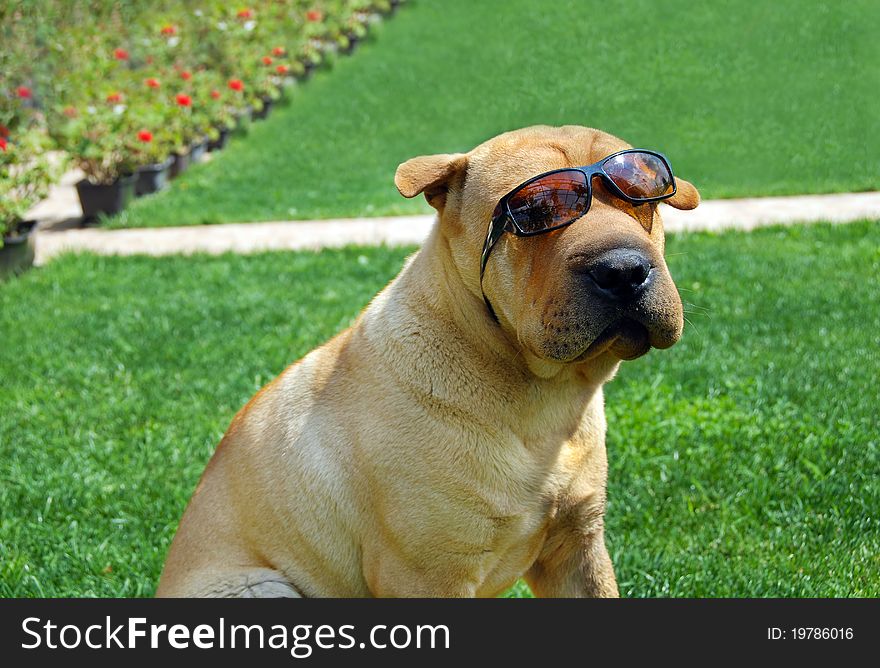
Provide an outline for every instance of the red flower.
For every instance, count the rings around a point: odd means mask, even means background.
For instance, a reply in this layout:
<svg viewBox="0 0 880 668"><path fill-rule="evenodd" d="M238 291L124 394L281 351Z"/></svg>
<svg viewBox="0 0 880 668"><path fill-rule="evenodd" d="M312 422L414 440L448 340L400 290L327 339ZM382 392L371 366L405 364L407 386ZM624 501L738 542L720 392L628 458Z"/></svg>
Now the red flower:
<svg viewBox="0 0 880 668"><path fill-rule="evenodd" d="M0 125L0 138L8 138L10 133L8 128L4 125Z"/></svg>
<svg viewBox="0 0 880 668"><path fill-rule="evenodd" d="M164 26L163 26L161 30L161 34L167 36L174 36L177 32L177 27L173 25L169 24Z"/></svg>
<svg viewBox="0 0 880 668"><path fill-rule="evenodd" d="M154 78L149 78L145 80L145 83L148 87L156 89L160 87L160 83L158 79Z"/></svg>
<svg viewBox="0 0 880 668"><path fill-rule="evenodd" d="M216 90L212 90L210 93L211 98L215 99L215 100L220 98L222 96L221 95L220 91Z"/></svg>
<svg viewBox="0 0 880 668"><path fill-rule="evenodd" d="M290 68L286 65L282 64L276 67L276 72L281 75L287 74Z"/></svg>
<svg viewBox="0 0 880 668"><path fill-rule="evenodd" d="M228 86L231 90L238 91L243 91L244 87L243 82L239 79L232 79L228 81Z"/></svg>
<svg viewBox="0 0 880 668"><path fill-rule="evenodd" d="M178 94L176 97L176 101L178 105L185 107L190 107L192 104L192 99L189 95L183 94Z"/></svg>
<svg viewBox="0 0 880 668"><path fill-rule="evenodd" d="M273 61L272 57L267 56L263 56L265 57L262 57L262 63L267 66L271 65Z"/></svg>
<svg viewBox="0 0 880 668"><path fill-rule="evenodd" d="M273 47L272 54L277 57L281 57L283 56L287 53L286 52L285 48L281 46Z"/></svg>
<svg viewBox="0 0 880 668"><path fill-rule="evenodd" d="M117 60L124 61L129 59L129 54L126 50L121 48L117 48L114 52L114 56Z"/></svg>
<svg viewBox="0 0 880 668"><path fill-rule="evenodd" d="M192 74L188 71L185 70L180 72L180 77L184 80L188 81L192 78Z"/></svg>
<svg viewBox="0 0 880 668"><path fill-rule="evenodd" d="M249 19L253 17L254 13L252 9L247 8L237 11L237 17L241 19Z"/></svg>
<svg viewBox="0 0 880 668"><path fill-rule="evenodd" d="M4 151L4 153L7 149L8 144L6 139L2 137L0 137L0 150Z"/></svg>
<svg viewBox="0 0 880 668"><path fill-rule="evenodd" d="M323 13L319 10L314 9L310 10L306 13L306 19L311 22L317 22L322 21L324 17Z"/></svg>
<svg viewBox="0 0 880 668"><path fill-rule="evenodd" d="M141 142L148 143L152 141L153 137L152 133L147 130L142 130L137 133L137 137Z"/></svg>
<svg viewBox="0 0 880 668"><path fill-rule="evenodd" d="M118 92L114 92L107 96L106 101L109 103L120 103L123 98L122 94Z"/></svg>
<svg viewBox="0 0 880 668"><path fill-rule="evenodd" d="M63 115L69 118L75 118L78 114L76 108L72 106L67 106L62 111Z"/></svg>
<svg viewBox="0 0 880 668"><path fill-rule="evenodd" d="M30 99L32 96L32 91L28 88L24 86L20 86L17 90L17 94L19 98L26 99Z"/></svg>

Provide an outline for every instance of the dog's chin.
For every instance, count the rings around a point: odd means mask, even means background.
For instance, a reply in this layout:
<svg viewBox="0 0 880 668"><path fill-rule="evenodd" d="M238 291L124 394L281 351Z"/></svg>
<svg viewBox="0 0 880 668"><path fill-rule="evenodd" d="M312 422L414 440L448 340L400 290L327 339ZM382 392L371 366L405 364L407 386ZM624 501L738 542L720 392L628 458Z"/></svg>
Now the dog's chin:
<svg viewBox="0 0 880 668"><path fill-rule="evenodd" d="M624 318L608 325L590 344L576 360L578 362L583 362L591 360L603 355L608 355L619 360L633 360L646 354L651 348L650 334L645 326L628 318Z"/></svg>

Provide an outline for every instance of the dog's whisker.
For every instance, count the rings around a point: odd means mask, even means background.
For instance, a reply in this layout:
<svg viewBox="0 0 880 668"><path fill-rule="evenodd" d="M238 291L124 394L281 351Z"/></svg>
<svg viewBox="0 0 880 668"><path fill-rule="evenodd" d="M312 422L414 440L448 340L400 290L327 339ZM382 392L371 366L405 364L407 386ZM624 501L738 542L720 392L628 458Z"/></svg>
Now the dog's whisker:
<svg viewBox="0 0 880 668"><path fill-rule="evenodd" d="M693 329L698 337L702 337L701 330L694 324L692 320L691 320L685 316L684 318L685 322L689 327L689 328Z"/></svg>
<svg viewBox="0 0 880 668"><path fill-rule="evenodd" d="M684 312L693 315L699 315L707 317L711 317L711 313L710 309L700 306L686 303L684 306Z"/></svg>

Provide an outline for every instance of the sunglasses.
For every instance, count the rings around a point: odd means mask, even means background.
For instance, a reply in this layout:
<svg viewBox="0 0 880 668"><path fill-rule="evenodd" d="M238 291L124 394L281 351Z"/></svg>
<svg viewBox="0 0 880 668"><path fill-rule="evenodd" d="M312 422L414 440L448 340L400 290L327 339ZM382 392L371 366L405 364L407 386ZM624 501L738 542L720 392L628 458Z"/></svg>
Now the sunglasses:
<svg viewBox="0 0 880 668"><path fill-rule="evenodd" d="M642 149L627 149L613 154L591 165L553 170L534 177L519 185L500 199L491 219L481 257L480 280L481 288L486 265L492 249L505 232L524 237L546 233L569 225L588 213L592 199L592 177L599 176L610 194L633 204L639 204L667 199L676 194L676 185L669 163L663 154ZM494 316L494 312L484 293L484 300Z"/></svg>

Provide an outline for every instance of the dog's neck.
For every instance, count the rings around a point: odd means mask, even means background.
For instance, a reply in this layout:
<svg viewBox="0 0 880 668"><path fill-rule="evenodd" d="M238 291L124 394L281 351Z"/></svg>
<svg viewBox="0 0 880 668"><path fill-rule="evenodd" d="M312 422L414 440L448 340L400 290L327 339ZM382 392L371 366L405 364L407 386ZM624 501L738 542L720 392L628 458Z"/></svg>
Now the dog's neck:
<svg viewBox="0 0 880 668"><path fill-rule="evenodd" d="M397 375L402 383L447 407L451 406L492 423L503 421L526 438L531 437L523 431L551 430L566 433L575 429L590 406L601 411L601 387L614 373L618 364L589 369L540 360L526 351L504 327L491 319L481 299L468 289L458 271L447 261L449 253L442 235L436 227L420 251L411 259L398 276L369 306L358 326L375 353L385 359L388 369Z"/></svg>

